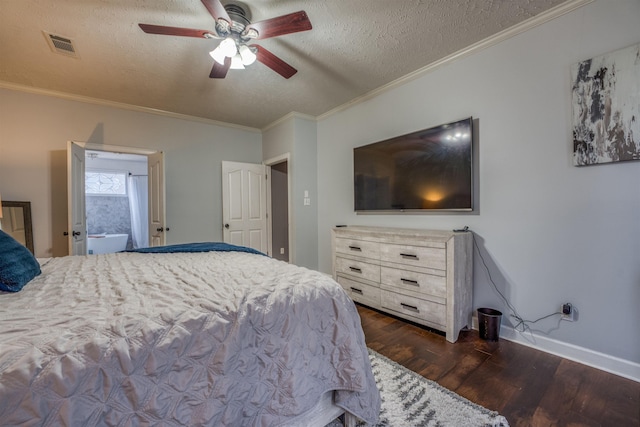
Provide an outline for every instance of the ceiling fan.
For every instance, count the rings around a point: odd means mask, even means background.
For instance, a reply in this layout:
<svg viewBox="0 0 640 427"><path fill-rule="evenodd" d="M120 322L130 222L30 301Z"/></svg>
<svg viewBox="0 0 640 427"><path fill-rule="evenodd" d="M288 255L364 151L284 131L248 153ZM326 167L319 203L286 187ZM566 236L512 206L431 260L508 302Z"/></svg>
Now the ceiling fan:
<svg viewBox="0 0 640 427"><path fill-rule="evenodd" d="M253 23L250 22L251 16L249 10L243 3L236 1L230 2L223 6L220 0L201 0L215 21L215 27L213 31L145 24L140 23L139 26L145 33L203 38L223 39L218 46L210 54L214 60L214 64L209 76L211 78L224 78L229 69L241 69L257 60L267 66L287 79L294 75L298 71L287 63L261 46L254 44L248 44L253 40L260 40L313 29L306 12L301 11Z"/></svg>

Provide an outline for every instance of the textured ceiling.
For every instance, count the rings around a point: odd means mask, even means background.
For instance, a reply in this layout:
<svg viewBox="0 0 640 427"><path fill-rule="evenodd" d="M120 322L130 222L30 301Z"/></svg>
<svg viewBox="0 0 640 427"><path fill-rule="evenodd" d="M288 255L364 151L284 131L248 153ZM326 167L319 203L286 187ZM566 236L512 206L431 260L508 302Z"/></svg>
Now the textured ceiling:
<svg viewBox="0 0 640 427"><path fill-rule="evenodd" d="M141 23L212 30L215 22L200 0L0 0L0 81L4 82L188 115L257 128L262 128L293 111L313 116L318 116L462 49L561 4L564 0L246 0L255 22L301 10L307 11L313 30L262 40L258 43L297 69L298 73L288 80L258 62L243 70L230 70L226 79L209 79L213 59L207 54L218 44L219 40L144 34L136 24ZM72 39L78 58L52 52L43 31Z"/></svg>

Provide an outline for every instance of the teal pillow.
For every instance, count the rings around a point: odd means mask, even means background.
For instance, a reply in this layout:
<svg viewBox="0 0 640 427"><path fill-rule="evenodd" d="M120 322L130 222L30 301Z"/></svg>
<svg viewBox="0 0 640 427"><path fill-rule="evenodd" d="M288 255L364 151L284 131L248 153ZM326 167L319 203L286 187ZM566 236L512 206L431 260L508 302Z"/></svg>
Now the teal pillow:
<svg viewBox="0 0 640 427"><path fill-rule="evenodd" d="M30 281L35 277L41 273L40 266L36 259L28 249L6 233L0 230L0 290L10 292L18 292Z"/></svg>

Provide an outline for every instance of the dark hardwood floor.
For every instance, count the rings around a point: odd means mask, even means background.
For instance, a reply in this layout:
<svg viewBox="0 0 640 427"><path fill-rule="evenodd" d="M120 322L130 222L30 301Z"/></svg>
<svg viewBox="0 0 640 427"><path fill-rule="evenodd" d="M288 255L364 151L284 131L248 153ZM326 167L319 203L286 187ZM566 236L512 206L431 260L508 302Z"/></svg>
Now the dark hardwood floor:
<svg viewBox="0 0 640 427"><path fill-rule="evenodd" d="M505 340L490 342L480 339L476 330L462 331L456 344L448 343L443 335L362 306L358 306L368 347L478 404L495 411L506 417L512 427L519 426L640 426L640 383L518 344Z"/></svg>

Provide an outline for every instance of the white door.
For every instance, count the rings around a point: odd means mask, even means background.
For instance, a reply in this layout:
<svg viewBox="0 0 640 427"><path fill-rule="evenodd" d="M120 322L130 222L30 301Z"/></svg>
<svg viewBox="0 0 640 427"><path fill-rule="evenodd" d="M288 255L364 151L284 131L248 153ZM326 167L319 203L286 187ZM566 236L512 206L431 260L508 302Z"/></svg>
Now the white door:
<svg viewBox="0 0 640 427"><path fill-rule="evenodd" d="M164 167L163 152L158 152L148 155L148 182L149 190L148 194L149 212L149 242L150 246L161 246L166 244L166 240L165 235L169 228L165 226L165 208L164 185Z"/></svg>
<svg viewBox="0 0 640 427"><path fill-rule="evenodd" d="M250 247L268 254L267 236L266 193L266 169L265 165L222 161L223 231L223 239L226 243Z"/></svg>
<svg viewBox="0 0 640 427"><path fill-rule="evenodd" d="M79 145L68 140L67 149L67 182L68 212L68 246L70 255L85 255L87 251L87 229L85 207L85 149Z"/></svg>

